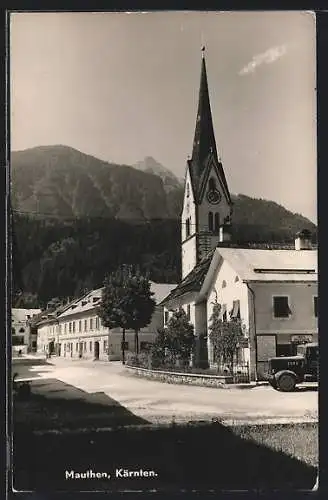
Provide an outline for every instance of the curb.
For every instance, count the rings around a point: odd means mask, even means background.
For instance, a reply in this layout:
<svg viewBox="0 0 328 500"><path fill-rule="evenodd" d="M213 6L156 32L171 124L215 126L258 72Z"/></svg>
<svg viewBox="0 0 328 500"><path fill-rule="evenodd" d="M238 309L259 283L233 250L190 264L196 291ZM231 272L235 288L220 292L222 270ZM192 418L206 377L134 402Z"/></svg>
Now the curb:
<svg viewBox="0 0 328 500"><path fill-rule="evenodd" d="M318 420L308 420L293 418L267 418L269 419L262 418L251 420L239 420L214 418L211 420L207 420L180 422L158 423L134 425L118 426L110 427L69 429L69 428L56 429L34 430L30 431L35 435L60 435L99 434L109 432L129 432L146 430L156 432L154 431L165 429L189 428L202 427L214 427L218 424L227 427L245 426L249 427L256 426L273 426L278 425L282 426L295 425L305 425L318 424Z"/></svg>

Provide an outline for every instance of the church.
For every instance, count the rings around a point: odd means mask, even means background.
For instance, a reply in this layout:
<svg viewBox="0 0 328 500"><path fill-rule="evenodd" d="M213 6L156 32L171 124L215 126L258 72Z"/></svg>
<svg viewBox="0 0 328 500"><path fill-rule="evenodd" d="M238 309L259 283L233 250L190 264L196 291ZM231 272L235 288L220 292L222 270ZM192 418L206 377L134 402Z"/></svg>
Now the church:
<svg viewBox="0 0 328 500"><path fill-rule="evenodd" d="M183 206L181 216L181 244L182 272L181 281L164 300L164 325L168 322L174 310L183 308L194 328L196 346L195 365L201 366L205 360L211 368L216 366L211 343L208 333L214 304L220 304L221 319L229 321L233 318L239 318L243 325L243 339L236 352L236 364L249 366L250 380L261 380L265 375L269 357L294 354L297 344L318 341L318 325L317 250L311 246L311 234L301 229L295 237L295 245L291 248L278 248L272 245L248 245L242 248L233 242L233 206L222 162L217 152L210 102L204 49L203 47L198 107L192 152L186 167Z"/></svg>

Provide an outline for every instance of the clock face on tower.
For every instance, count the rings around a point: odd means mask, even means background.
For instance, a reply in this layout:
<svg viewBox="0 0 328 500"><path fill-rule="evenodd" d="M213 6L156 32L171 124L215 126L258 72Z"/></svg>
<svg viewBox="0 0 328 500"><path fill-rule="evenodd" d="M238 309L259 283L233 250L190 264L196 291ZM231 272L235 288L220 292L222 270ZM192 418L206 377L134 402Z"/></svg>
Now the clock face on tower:
<svg viewBox="0 0 328 500"><path fill-rule="evenodd" d="M221 200L221 196L220 192L216 189L209 189L207 193L207 199L210 204L214 204L214 205L218 204Z"/></svg>

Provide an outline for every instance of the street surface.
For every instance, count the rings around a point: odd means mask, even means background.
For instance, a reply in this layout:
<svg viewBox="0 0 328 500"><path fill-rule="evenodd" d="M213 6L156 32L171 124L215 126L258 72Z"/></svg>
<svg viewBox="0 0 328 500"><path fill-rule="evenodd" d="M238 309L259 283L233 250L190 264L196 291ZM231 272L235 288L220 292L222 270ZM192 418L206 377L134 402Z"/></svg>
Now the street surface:
<svg viewBox="0 0 328 500"><path fill-rule="evenodd" d="M225 388L219 389L193 386L166 384L161 382L144 379L129 374L120 362L98 362L78 360L72 361L53 357L50 361L53 365L42 365L26 367L16 367L13 371L19 372L19 378L55 378L89 393L102 392L114 399L134 414L145 419L151 423L169 423L173 420L179 422L220 419L226 424L249 422L303 422L310 421L318 421L318 393L314 387L308 384L300 386L298 390L292 393L282 393L274 390L269 386L258 386L250 388Z"/></svg>

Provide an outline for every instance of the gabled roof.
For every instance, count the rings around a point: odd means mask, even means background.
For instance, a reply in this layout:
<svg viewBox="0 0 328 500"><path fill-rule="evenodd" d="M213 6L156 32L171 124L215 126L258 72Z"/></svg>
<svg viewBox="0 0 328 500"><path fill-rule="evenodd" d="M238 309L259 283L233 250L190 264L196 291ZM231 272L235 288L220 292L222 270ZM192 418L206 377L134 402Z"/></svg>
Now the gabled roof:
<svg viewBox="0 0 328 500"><path fill-rule="evenodd" d="M280 282L285 281L301 281L316 282L318 278L317 250L285 250L279 249L273 250L234 248L217 248L216 250L229 264L244 281L276 281Z"/></svg>
<svg viewBox="0 0 328 500"><path fill-rule="evenodd" d="M41 311L41 309L30 309L16 308L12 308L11 313L11 315L13 322L25 322L32 318L38 316Z"/></svg>
<svg viewBox="0 0 328 500"><path fill-rule="evenodd" d="M163 305L167 304L170 300L175 299L187 293L196 291L197 293L201 288L209 268L215 251L213 248L193 269L170 293L162 302Z"/></svg>
<svg viewBox="0 0 328 500"><path fill-rule="evenodd" d="M48 315L46 310L40 317L38 324L44 323L45 324L77 314L92 310L99 306L101 301L103 286L87 293L63 307L56 310L51 313L49 318L42 318ZM176 284L156 283L151 281L151 291L154 293L153 298L157 304L160 304L164 297L168 295L172 289L176 287Z"/></svg>

